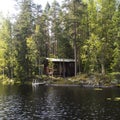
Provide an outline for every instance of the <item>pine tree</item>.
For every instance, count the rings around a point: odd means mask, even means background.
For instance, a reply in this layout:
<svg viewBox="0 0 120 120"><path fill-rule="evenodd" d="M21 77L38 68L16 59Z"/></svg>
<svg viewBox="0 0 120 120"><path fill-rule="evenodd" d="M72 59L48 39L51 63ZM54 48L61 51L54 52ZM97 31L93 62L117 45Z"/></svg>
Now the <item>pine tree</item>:
<svg viewBox="0 0 120 120"><path fill-rule="evenodd" d="M20 12L14 28L15 40L16 53L16 66L15 70L16 70L15 74L18 80L19 78L23 84L26 80L28 80L31 75L30 70L31 69L30 66L30 60L28 56L27 39L31 36L33 27L32 9L32 0L23 0L20 5Z"/></svg>
<svg viewBox="0 0 120 120"><path fill-rule="evenodd" d="M14 47L12 35L12 22L11 24L10 19L9 17L7 18L3 18L2 24L0 32L0 39L1 43L0 41L1 45L0 44L1 52L1 65L4 71L4 75L5 75L9 78L11 78L9 79L13 78L13 73L14 73L13 69L14 63L14 52L15 54L14 49Z"/></svg>
<svg viewBox="0 0 120 120"><path fill-rule="evenodd" d="M54 1L51 6L50 11L50 15L51 29L51 40L50 44L51 48L51 52L54 56L58 56L58 47L60 34L61 30L60 29L60 23L59 14L61 10L59 3L55 0Z"/></svg>

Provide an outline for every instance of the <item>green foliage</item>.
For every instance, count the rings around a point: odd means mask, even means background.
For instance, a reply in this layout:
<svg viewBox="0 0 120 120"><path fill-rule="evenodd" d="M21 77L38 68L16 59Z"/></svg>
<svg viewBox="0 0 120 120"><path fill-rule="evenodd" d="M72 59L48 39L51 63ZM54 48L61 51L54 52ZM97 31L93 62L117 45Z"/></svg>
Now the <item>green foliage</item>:
<svg viewBox="0 0 120 120"><path fill-rule="evenodd" d="M0 29L0 74L6 76L10 79L14 79L21 80L23 83L28 80L36 76L40 76L40 69L43 63L43 59L46 57L51 57L60 58L75 58L77 63L76 64L76 68L77 72L90 73L101 72L103 75L108 72L120 72L120 10L120 4L115 0L70 0L64 1L61 7L56 0L51 4L47 3L45 8L43 11L41 5L34 4L32 0L16 0L19 4L19 13L12 24L9 17L5 19L1 15L0 22L1 22Z"/></svg>
<svg viewBox="0 0 120 120"><path fill-rule="evenodd" d="M85 69L84 69L87 73L88 71L91 72L99 72L98 69L99 65L98 67L99 58L98 60L99 55L98 57L101 48L101 44L99 39L96 35L92 34L91 35L90 39L86 41L86 43L83 47L83 52L81 58L82 58L82 62L85 66Z"/></svg>
<svg viewBox="0 0 120 120"><path fill-rule="evenodd" d="M111 83L114 84L120 84L120 78L119 80L120 76L120 72L113 72L109 74L109 76L111 79Z"/></svg>
<svg viewBox="0 0 120 120"><path fill-rule="evenodd" d="M1 67L0 69L1 73L5 74L7 77L11 79L13 76L13 68L14 62L13 64L14 58L14 51L13 53L14 49L12 35L12 25L9 18L3 18L2 24L0 32L0 55Z"/></svg>
<svg viewBox="0 0 120 120"><path fill-rule="evenodd" d="M21 10L19 14L19 16L16 21L16 24L14 26L14 35L15 33L14 39L16 52L15 59L16 59L15 74L16 78L21 80L23 83L31 77L32 77L31 68L31 63L30 58L28 54L29 54L29 50L27 44L27 39L31 36L32 36L33 23L32 12L32 0L23 0L23 1L20 6Z"/></svg>
<svg viewBox="0 0 120 120"><path fill-rule="evenodd" d="M120 46L116 41L114 44L115 47L113 51L113 56L112 54L113 58L113 62L111 64L111 68L112 70L118 72L116 71L120 71Z"/></svg>
<svg viewBox="0 0 120 120"><path fill-rule="evenodd" d="M54 64L50 59L48 62L48 67L51 69L53 69ZM51 57L51 59L52 59L52 58Z"/></svg>

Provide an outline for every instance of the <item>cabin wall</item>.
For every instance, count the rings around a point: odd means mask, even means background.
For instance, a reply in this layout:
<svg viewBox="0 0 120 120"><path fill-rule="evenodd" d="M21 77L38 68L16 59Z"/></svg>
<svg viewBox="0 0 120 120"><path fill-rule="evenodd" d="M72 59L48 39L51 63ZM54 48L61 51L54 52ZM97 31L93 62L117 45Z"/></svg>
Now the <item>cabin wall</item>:
<svg viewBox="0 0 120 120"><path fill-rule="evenodd" d="M49 68L48 64L47 62L44 66L44 71L46 72L43 72L47 75L52 75L53 73L54 76L58 76L65 77L74 76L74 62L60 62L56 61L58 62L53 62L53 66L54 64L53 69Z"/></svg>

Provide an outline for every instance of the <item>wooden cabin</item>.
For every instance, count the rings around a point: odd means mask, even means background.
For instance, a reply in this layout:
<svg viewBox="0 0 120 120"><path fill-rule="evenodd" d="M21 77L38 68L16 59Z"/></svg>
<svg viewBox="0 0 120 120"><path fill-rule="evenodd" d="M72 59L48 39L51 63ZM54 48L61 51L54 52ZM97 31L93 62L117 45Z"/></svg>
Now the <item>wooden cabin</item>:
<svg viewBox="0 0 120 120"><path fill-rule="evenodd" d="M74 68L75 60L71 59L65 59L51 58L46 58L44 65L44 73L47 75L59 76L64 77L74 76Z"/></svg>

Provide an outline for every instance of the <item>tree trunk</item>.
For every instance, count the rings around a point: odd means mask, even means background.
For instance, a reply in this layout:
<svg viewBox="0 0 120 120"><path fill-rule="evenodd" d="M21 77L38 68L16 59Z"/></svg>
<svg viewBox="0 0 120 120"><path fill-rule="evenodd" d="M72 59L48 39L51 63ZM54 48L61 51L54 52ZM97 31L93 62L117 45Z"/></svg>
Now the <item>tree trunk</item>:
<svg viewBox="0 0 120 120"><path fill-rule="evenodd" d="M105 68L103 63L101 63L101 71L102 75L105 75Z"/></svg>
<svg viewBox="0 0 120 120"><path fill-rule="evenodd" d="M74 21L74 53L75 65L75 69L74 73L75 72L74 74L76 77L77 73L77 50L76 37L76 21ZM74 3L74 13L75 11L75 1Z"/></svg>

